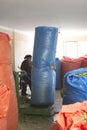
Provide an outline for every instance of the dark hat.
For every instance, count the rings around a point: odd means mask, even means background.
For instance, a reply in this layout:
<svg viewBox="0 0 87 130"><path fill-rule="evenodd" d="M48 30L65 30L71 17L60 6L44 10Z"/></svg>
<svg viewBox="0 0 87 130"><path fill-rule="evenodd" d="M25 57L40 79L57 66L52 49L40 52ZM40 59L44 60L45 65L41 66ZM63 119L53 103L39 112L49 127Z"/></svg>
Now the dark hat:
<svg viewBox="0 0 87 130"><path fill-rule="evenodd" d="M24 59L27 59L33 57L30 55L25 55Z"/></svg>

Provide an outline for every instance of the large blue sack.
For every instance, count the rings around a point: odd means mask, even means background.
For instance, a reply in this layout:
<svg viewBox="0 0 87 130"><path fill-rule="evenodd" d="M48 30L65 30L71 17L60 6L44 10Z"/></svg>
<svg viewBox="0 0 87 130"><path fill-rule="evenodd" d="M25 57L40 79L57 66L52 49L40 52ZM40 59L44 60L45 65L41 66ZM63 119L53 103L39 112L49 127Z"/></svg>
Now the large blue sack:
<svg viewBox="0 0 87 130"><path fill-rule="evenodd" d="M58 28L54 27L40 26L42 27L36 27L35 30L35 35L34 44L33 59L33 65L35 65L35 66L40 68L41 67L49 66L54 64L55 62L56 47L57 41L58 32Z"/></svg>
<svg viewBox="0 0 87 130"><path fill-rule="evenodd" d="M77 102L81 102L85 100L87 100L87 68L79 68L81 69L77 69L72 71L67 72L64 76L64 80L63 95L63 104L71 104Z"/></svg>
<svg viewBox="0 0 87 130"><path fill-rule="evenodd" d="M54 27L40 26L35 28L35 39L34 44L33 57L33 61L32 78L32 86L31 103L33 105L46 105L48 106L54 104L55 98L55 88L56 78L55 71L50 68L51 65L52 67L55 63L56 46L57 44L58 29Z"/></svg>
<svg viewBox="0 0 87 130"><path fill-rule="evenodd" d="M32 82L33 80L32 85L32 105L37 105L35 106L40 105L48 106L54 104L55 94L55 82L56 84L55 79L56 76L55 71L49 69L51 68L47 67L43 68L37 69L39 68L34 67L32 71L33 75L32 76Z"/></svg>

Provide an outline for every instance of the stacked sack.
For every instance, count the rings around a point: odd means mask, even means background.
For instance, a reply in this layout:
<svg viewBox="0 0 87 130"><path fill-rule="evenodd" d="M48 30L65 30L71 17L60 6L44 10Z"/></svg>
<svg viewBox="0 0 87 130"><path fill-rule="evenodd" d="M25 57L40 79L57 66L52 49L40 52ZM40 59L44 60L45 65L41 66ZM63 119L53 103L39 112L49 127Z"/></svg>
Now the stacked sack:
<svg viewBox="0 0 87 130"><path fill-rule="evenodd" d="M84 101L80 103L79 102L72 104L67 105L63 105L61 110L58 114L56 118L56 120L54 124L50 127L50 130L87 130L87 101Z"/></svg>
<svg viewBox="0 0 87 130"><path fill-rule="evenodd" d="M34 44L33 57L33 61L32 78L32 87L31 104L34 105L50 105L54 104L55 96L56 77L56 74L54 70L55 62L56 46L57 43L58 29L55 27L40 26L35 28L35 39Z"/></svg>
<svg viewBox="0 0 87 130"><path fill-rule="evenodd" d="M74 59L76 58L71 58L66 56L63 56L62 60L61 58L61 77L62 81L60 82L62 82L62 86L63 86L64 80L64 75L68 72L75 69L81 68L82 64L82 58L78 58Z"/></svg>

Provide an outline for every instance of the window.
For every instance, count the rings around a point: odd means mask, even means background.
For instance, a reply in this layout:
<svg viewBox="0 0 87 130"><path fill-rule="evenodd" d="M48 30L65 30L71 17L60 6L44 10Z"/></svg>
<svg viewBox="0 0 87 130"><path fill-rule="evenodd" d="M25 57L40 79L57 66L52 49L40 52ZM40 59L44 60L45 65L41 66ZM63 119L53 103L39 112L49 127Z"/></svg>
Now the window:
<svg viewBox="0 0 87 130"><path fill-rule="evenodd" d="M87 55L87 41L80 41L82 42L74 41L66 41L60 44L62 45L59 45L57 51L56 56L60 58L64 57L62 56L67 56L72 58L76 58L80 57L84 55Z"/></svg>

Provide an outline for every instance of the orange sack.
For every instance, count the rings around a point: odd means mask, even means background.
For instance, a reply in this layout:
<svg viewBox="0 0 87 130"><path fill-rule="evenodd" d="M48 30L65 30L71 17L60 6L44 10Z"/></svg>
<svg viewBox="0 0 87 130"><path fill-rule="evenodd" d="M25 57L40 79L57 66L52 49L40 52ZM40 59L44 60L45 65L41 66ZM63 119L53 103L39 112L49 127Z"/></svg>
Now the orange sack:
<svg viewBox="0 0 87 130"><path fill-rule="evenodd" d="M2 117L0 117L0 125L2 122L3 126L5 124L6 127L4 129L0 127L0 130L17 130L18 128L18 107L16 93L15 85L14 80L12 69L11 53L11 47L9 41L10 43L10 39L8 35L4 33L0 32L0 82L4 84L8 89L10 92L9 105L7 105L8 107L7 111L2 111L3 113L5 112L6 118ZM3 100L3 103L5 103L5 100ZM0 86L1 88L1 83Z"/></svg>
<svg viewBox="0 0 87 130"><path fill-rule="evenodd" d="M6 87L8 86L5 86L0 80L0 130L7 130L7 114L9 106L10 96L10 90Z"/></svg>
<svg viewBox="0 0 87 130"><path fill-rule="evenodd" d="M61 110L58 115L56 119L56 123L58 126L59 130L87 130L87 101L83 101L85 102L79 102L72 104L67 105L63 105Z"/></svg>

